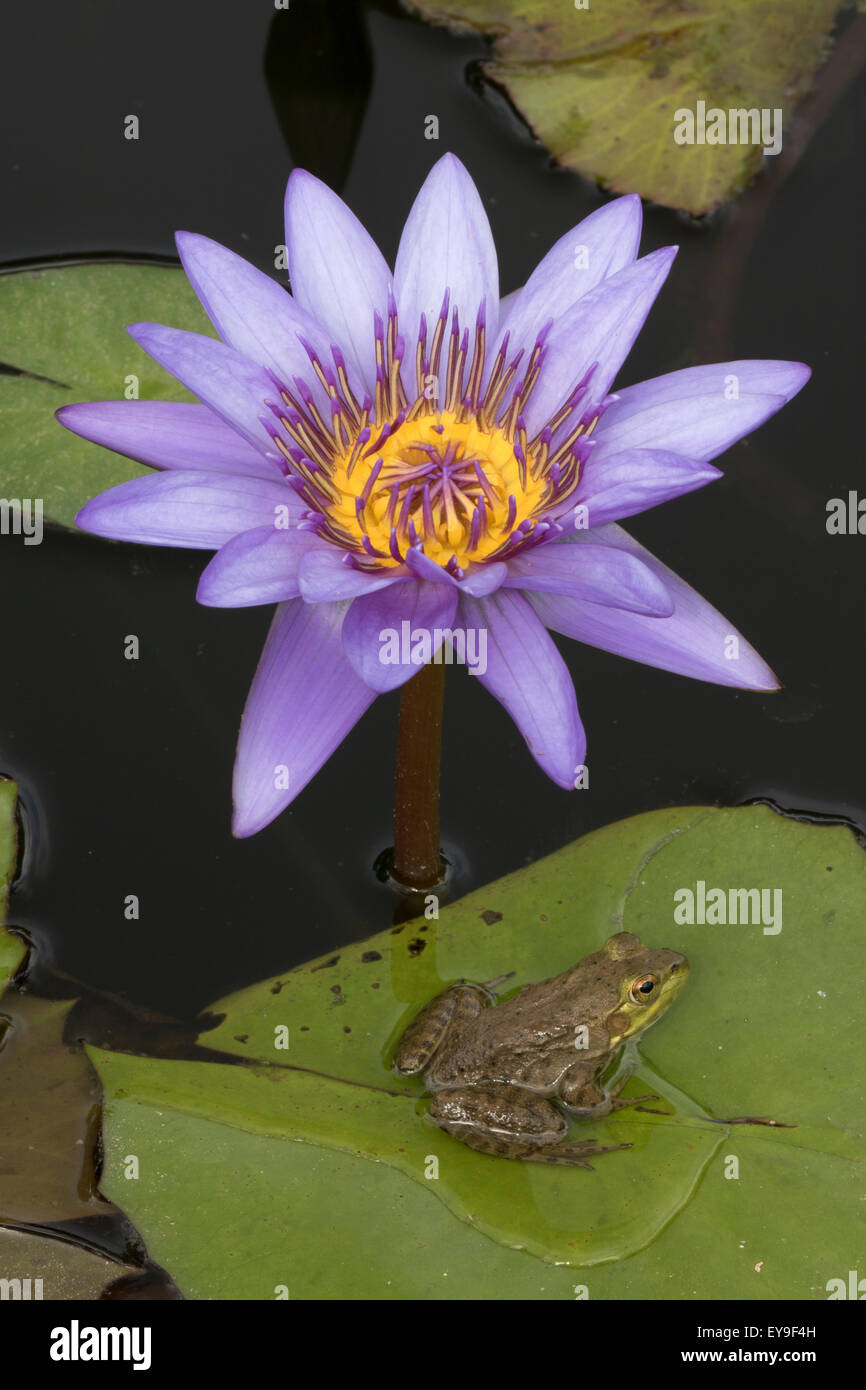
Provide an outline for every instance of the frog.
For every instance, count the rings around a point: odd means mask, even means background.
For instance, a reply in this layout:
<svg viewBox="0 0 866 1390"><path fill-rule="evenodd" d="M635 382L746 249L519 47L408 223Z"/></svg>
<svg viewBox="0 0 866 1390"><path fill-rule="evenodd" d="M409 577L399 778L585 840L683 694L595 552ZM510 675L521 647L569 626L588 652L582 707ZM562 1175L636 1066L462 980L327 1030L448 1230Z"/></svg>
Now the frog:
<svg viewBox="0 0 866 1390"><path fill-rule="evenodd" d="M525 985L517 994L500 1001L492 988L499 980L480 985L462 981L451 986L423 1007L399 1039L392 1063L398 1076L421 1075L431 1097L429 1120L470 1148L491 1156L580 1167L594 1171L589 1157L632 1147L629 1143L603 1145L591 1139L569 1139L568 1115L592 1120L658 1096L620 1097L631 1071L611 1085L605 1084L605 1074L615 1073L626 1042L641 1035L667 1011L688 979L688 958L672 949L647 947L637 935L619 930L600 948L557 976Z"/></svg>

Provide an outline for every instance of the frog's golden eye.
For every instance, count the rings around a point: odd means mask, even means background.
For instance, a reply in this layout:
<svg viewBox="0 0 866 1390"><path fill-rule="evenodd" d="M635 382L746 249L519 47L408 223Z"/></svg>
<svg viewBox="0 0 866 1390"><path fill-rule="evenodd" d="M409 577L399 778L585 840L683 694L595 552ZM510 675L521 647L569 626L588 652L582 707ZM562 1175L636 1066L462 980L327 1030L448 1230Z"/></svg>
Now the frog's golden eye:
<svg viewBox="0 0 866 1390"><path fill-rule="evenodd" d="M629 997L631 1001L640 1004L649 1003L657 997L659 980L655 974L646 974L633 981L629 990Z"/></svg>

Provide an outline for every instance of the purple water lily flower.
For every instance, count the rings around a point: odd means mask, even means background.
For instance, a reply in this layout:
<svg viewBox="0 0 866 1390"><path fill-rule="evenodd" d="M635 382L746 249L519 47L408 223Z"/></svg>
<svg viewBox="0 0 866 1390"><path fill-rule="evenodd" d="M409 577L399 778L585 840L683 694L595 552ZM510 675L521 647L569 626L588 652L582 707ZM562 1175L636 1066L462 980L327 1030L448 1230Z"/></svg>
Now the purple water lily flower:
<svg viewBox="0 0 866 1390"><path fill-rule="evenodd" d="M76 521L87 532L133 542L217 550L201 577L197 599L213 606L278 605L243 715L234 773L234 834L247 837L267 825L308 783L378 694L401 685L446 644L476 652L476 677L507 709L541 768L560 786L571 789L585 758L585 739L571 677L547 629L657 667L730 686L771 690L779 684L764 661L718 612L616 525L619 521L720 477L709 461L770 417L802 387L810 370L799 362L743 361L680 370L610 394L615 378L671 268L674 246L638 259L641 199L626 195L598 209L554 245L521 290L500 301L494 241L478 192L460 161L446 154L424 182L405 225L393 272L354 215L332 191L304 170L291 174L286 197L286 237L292 293L227 249L200 235L178 233L180 260L220 339L147 323L130 326L132 337L202 403L110 402L68 405L57 414L77 434L162 471L115 487L87 503Z"/></svg>

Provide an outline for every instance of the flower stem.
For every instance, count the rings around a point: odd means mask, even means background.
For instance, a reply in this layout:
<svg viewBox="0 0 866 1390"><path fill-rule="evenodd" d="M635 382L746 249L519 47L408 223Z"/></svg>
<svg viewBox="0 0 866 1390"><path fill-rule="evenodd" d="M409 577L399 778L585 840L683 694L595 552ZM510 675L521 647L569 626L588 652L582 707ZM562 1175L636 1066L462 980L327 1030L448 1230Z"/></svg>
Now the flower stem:
<svg viewBox="0 0 866 1390"><path fill-rule="evenodd" d="M439 788L445 671L444 663L431 663L426 665L403 686L399 713L395 786L393 877L399 885L416 889L430 888L442 880L439 819Z"/></svg>

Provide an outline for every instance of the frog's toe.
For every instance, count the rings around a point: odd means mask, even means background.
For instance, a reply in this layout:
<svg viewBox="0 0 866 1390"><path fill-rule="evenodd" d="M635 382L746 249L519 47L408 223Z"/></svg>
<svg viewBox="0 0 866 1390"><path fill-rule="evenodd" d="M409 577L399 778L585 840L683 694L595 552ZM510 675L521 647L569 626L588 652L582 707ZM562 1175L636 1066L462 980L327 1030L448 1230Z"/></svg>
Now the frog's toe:
<svg viewBox="0 0 866 1390"><path fill-rule="evenodd" d="M594 1166L586 1160L590 1157L623 1149L630 1149L633 1145L628 1143L609 1145L599 1145L592 1141L577 1141L570 1143L560 1143L533 1150L523 1155L524 1161L531 1161L579 1167L594 1172Z"/></svg>
<svg viewBox="0 0 866 1390"><path fill-rule="evenodd" d="M657 1095L644 1095L625 1098L618 1098L611 1101L610 1110L613 1111L624 1108L636 1106L648 1101L658 1101L662 1099Z"/></svg>

